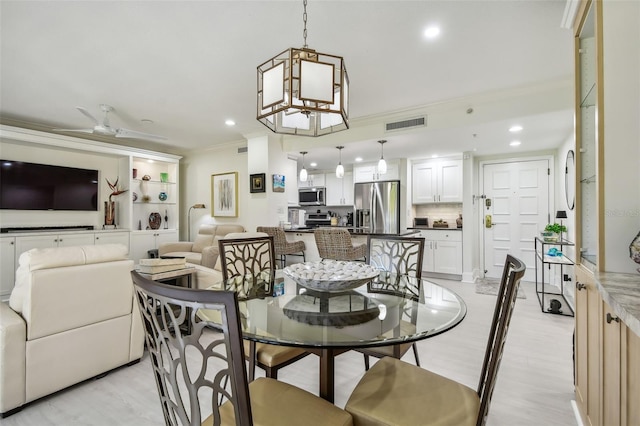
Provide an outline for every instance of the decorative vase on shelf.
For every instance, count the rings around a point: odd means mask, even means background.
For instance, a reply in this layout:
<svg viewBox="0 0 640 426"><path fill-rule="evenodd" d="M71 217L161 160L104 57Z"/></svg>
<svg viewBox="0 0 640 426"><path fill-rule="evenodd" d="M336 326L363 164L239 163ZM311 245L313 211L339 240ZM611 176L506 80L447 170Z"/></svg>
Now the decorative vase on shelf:
<svg viewBox="0 0 640 426"><path fill-rule="evenodd" d="M164 223L164 229L168 229L168 215L167 210L165 210Z"/></svg>
<svg viewBox="0 0 640 426"><path fill-rule="evenodd" d="M162 221L162 218L159 212L154 212L150 214L149 219L149 228L153 230L159 229Z"/></svg>
<svg viewBox="0 0 640 426"><path fill-rule="evenodd" d="M115 226L115 201L105 201L104 204L105 213L103 214L105 215L104 220L104 225L107 226Z"/></svg>

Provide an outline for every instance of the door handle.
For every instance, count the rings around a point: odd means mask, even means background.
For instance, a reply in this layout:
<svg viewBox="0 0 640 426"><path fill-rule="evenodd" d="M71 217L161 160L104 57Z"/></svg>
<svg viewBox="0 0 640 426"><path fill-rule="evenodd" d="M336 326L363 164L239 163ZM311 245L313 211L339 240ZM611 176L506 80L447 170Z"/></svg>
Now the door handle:
<svg viewBox="0 0 640 426"><path fill-rule="evenodd" d="M492 216L490 215L485 215L485 227L488 228L492 228Z"/></svg>

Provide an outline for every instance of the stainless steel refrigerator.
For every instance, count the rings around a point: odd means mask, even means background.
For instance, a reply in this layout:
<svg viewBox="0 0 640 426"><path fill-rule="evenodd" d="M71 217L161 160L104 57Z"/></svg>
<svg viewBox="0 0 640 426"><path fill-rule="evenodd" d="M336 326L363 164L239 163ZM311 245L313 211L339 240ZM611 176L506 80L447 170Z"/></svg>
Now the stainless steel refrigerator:
<svg viewBox="0 0 640 426"><path fill-rule="evenodd" d="M398 234L400 231L400 181L394 180L392 181L385 181L358 183L354 184L354 200L356 211L356 227L367 228L370 232L377 233Z"/></svg>

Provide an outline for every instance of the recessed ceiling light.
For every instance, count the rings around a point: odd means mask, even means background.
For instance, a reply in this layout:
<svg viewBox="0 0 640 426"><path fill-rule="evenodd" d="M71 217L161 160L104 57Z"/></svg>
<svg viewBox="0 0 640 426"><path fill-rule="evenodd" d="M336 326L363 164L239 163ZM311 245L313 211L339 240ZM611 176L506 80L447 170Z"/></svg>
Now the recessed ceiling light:
<svg viewBox="0 0 640 426"><path fill-rule="evenodd" d="M148 159L147 161L148 163L152 163L155 161L151 159Z"/></svg>
<svg viewBox="0 0 640 426"><path fill-rule="evenodd" d="M438 155L436 154L434 154L430 157L433 158L438 158Z"/></svg>
<svg viewBox="0 0 640 426"><path fill-rule="evenodd" d="M141 122L145 124L154 124L154 121L150 119L141 119Z"/></svg>
<svg viewBox="0 0 640 426"><path fill-rule="evenodd" d="M424 31L424 34L425 38L429 39L433 39L438 37L440 33L440 28L436 26L429 26L431 27L427 27Z"/></svg>
<svg viewBox="0 0 640 426"><path fill-rule="evenodd" d="M356 162L362 162L363 160L363 158L361 157L357 157L353 160Z"/></svg>
<svg viewBox="0 0 640 426"><path fill-rule="evenodd" d="M310 165L310 167L317 167L317 163L315 162L311 162Z"/></svg>
<svg viewBox="0 0 640 426"><path fill-rule="evenodd" d="M236 124L234 120L228 119L224 121L227 126L234 126Z"/></svg>
<svg viewBox="0 0 640 426"><path fill-rule="evenodd" d="M523 127L519 125L513 125L513 126L509 128L509 131L513 133L519 132L523 130Z"/></svg>
<svg viewBox="0 0 640 426"><path fill-rule="evenodd" d="M521 145L521 142L519 141L512 141L510 144L510 146L514 146L513 147Z"/></svg>

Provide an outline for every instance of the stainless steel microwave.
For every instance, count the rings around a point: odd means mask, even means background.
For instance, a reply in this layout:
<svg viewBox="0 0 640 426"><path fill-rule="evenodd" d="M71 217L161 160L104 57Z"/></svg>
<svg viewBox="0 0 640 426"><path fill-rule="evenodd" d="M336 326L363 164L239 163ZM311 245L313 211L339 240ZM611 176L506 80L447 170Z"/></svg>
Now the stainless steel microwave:
<svg viewBox="0 0 640 426"><path fill-rule="evenodd" d="M324 206L326 203L325 192L326 194L326 187L310 187L308 188L301 188L298 190L299 194L299 205L304 206Z"/></svg>

